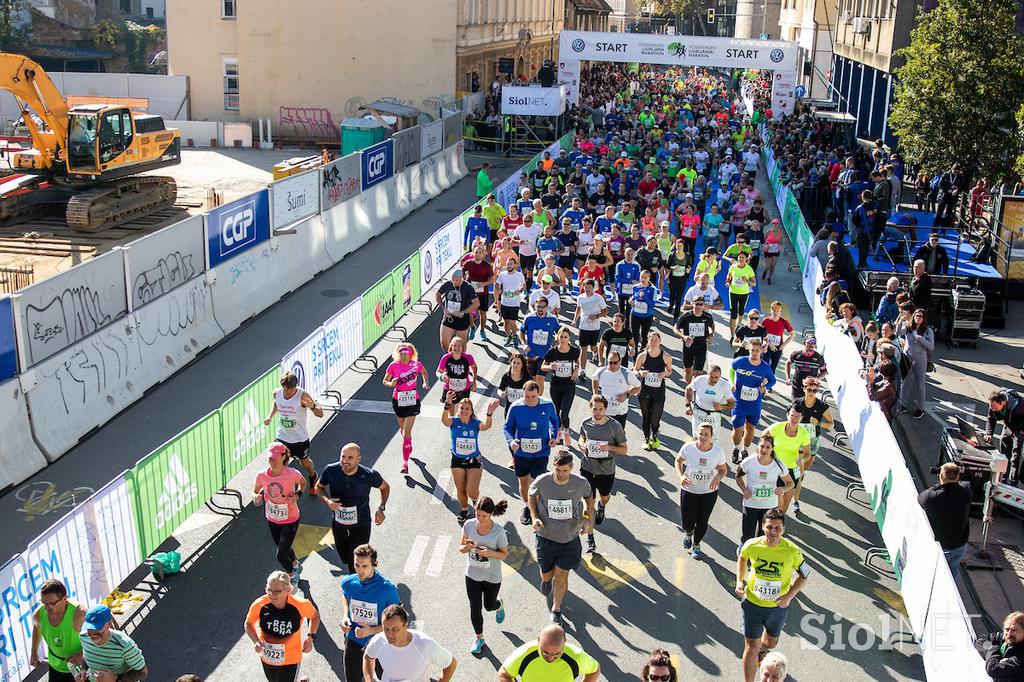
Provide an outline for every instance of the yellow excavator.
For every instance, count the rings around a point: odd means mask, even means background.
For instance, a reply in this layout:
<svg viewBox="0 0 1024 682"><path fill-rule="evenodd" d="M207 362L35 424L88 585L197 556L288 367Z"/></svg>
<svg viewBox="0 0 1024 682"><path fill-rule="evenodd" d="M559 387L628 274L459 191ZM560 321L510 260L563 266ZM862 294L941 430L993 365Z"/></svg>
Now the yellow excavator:
<svg viewBox="0 0 1024 682"><path fill-rule="evenodd" d="M0 52L0 89L13 93L21 109L21 118L32 140L33 149L10 152L9 161L13 174L0 178L0 224L16 223L64 207L68 225L78 231L97 232L172 205L177 197L174 178L137 174L147 171L180 163L180 132L166 127L161 116L137 114L125 106L83 105L70 108L43 69L27 57Z"/></svg>

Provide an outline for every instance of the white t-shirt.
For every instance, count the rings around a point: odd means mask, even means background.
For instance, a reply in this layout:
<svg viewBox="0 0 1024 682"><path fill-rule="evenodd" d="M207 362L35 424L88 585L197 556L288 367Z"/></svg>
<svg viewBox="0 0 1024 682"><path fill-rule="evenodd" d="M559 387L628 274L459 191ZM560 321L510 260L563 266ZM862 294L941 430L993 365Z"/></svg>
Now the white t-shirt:
<svg viewBox="0 0 1024 682"><path fill-rule="evenodd" d="M700 296L704 297L706 304L710 307L719 301L720 295L715 286L710 284L706 290L702 290L698 284L694 284L689 288L684 296L684 302L692 304L693 300Z"/></svg>
<svg viewBox="0 0 1024 682"><path fill-rule="evenodd" d="M432 674L451 664L453 656L430 637L416 629L408 629L413 641L403 647L397 647L389 644L383 631L372 637L365 648L366 655L379 661L383 669L383 676L380 682L430 682Z"/></svg>
<svg viewBox="0 0 1024 682"><path fill-rule="evenodd" d="M592 250L595 235L593 230L588 231L580 230L577 234L578 241L576 249L576 253L582 256L586 256L590 254Z"/></svg>
<svg viewBox="0 0 1024 682"><path fill-rule="evenodd" d="M605 298L601 295L597 293L589 296L585 294L580 294L577 298L577 304L581 311L580 315L579 326L579 330L595 331L600 329L601 325L600 313L606 307ZM588 319L590 316L595 316L595 319Z"/></svg>
<svg viewBox="0 0 1024 682"><path fill-rule="evenodd" d="M759 153L752 151L747 151L742 156L744 164L745 170L750 171L757 171L759 160Z"/></svg>
<svg viewBox="0 0 1024 682"><path fill-rule="evenodd" d="M710 386L708 375L700 375L692 380L689 387L693 392L696 405L706 411L714 410L714 403L725 404L731 396L732 388L730 382L721 376L714 386Z"/></svg>
<svg viewBox="0 0 1024 682"><path fill-rule="evenodd" d="M541 297L547 298L549 314L553 314L559 309L560 303L560 296L552 287L546 295L543 290L544 289L539 288L532 291L529 297L529 303L532 308Z"/></svg>
<svg viewBox="0 0 1024 682"><path fill-rule="evenodd" d="M778 459L773 457L772 463L763 466L758 460L758 456L754 454L745 458L739 466L746 475L744 482L745 486L754 494L750 499L743 498L742 506L755 509L771 509L778 506L778 496L774 493L778 485L778 479L789 473Z"/></svg>
<svg viewBox="0 0 1024 682"><path fill-rule="evenodd" d="M707 167L709 156L708 152L700 150L693 154L695 168L698 172L703 174Z"/></svg>
<svg viewBox="0 0 1024 682"><path fill-rule="evenodd" d="M634 372L624 369L617 371L610 371L606 367L599 370L594 377L598 382L602 395L607 399L609 404L605 414L612 416L618 416L628 413L629 407L628 396L625 401L618 401L617 396L628 392L632 389L641 387L641 382Z"/></svg>
<svg viewBox="0 0 1024 682"><path fill-rule="evenodd" d="M514 237L520 240L519 251L520 256L532 256L537 254L537 240L544 230L536 221L528 226L524 224L517 226L514 232Z"/></svg>
<svg viewBox="0 0 1024 682"><path fill-rule="evenodd" d="M520 290L525 284L525 279L523 274L519 271L509 272L506 269L497 275L496 281L500 286L502 290L502 296L500 304L509 307L517 307L521 304L522 298Z"/></svg>
<svg viewBox="0 0 1024 682"><path fill-rule="evenodd" d="M704 494L711 492L710 483L716 474L716 468L725 463L725 456L721 448L716 442L708 452L701 451L696 442L691 442L684 445L680 450L679 455L685 462L684 475L690 479L690 484L682 488L689 493Z"/></svg>

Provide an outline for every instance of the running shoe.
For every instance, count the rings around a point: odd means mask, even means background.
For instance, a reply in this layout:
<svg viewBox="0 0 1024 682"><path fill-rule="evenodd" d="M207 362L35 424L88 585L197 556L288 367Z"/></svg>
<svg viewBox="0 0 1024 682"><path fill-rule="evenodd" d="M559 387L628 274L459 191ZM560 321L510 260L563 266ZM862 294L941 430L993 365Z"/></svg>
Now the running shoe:
<svg viewBox="0 0 1024 682"><path fill-rule="evenodd" d="M458 521L460 526L464 524L470 516L470 512L469 509L461 509L458 514Z"/></svg>
<svg viewBox="0 0 1024 682"><path fill-rule="evenodd" d="M581 372L579 378L579 382L584 384L585 386L589 379L585 372Z"/></svg>
<svg viewBox="0 0 1024 682"><path fill-rule="evenodd" d="M732 455L732 463L737 465L741 462L740 455L740 451L738 447L734 447Z"/></svg>
<svg viewBox="0 0 1024 682"><path fill-rule="evenodd" d="M596 552L596 543L595 538L593 534L588 534L586 542L586 552L592 554Z"/></svg>
<svg viewBox="0 0 1024 682"><path fill-rule="evenodd" d="M401 468L401 472L404 476L409 474L409 467L407 463L404 463Z"/></svg>
<svg viewBox="0 0 1024 682"><path fill-rule="evenodd" d="M293 570L294 574L296 577L296 583L297 581L297 577L302 574L303 568L303 564L299 561L295 566Z"/></svg>
<svg viewBox="0 0 1024 682"><path fill-rule="evenodd" d="M693 546L692 540L693 536L692 533L684 533L683 544L683 548L686 550L690 550Z"/></svg>
<svg viewBox="0 0 1024 682"><path fill-rule="evenodd" d="M495 614L496 623L499 624L503 623L506 614L504 607L503 600L499 600L499 606Z"/></svg>
<svg viewBox="0 0 1024 682"><path fill-rule="evenodd" d="M470 650L471 654L476 655L480 655L482 652L485 645L484 638L478 636L475 640Z"/></svg>
<svg viewBox="0 0 1024 682"><path fill-rule="evenodd" d="M564 621L560 611L552 611L550 617L551 623L560 626L564 626Z"/></svg>
<svg viewBox="0 0 1024 682"><path fill-rule="evenodd" d="M317 480L317 473L309 474L309 484L308 493L311 497L316 495L315 488Z"/></svg>
<svg viewBox="0 0 1024 682"><path fill-rule="evenodd" d="M521 525L528 526L532 524L531 514L529 508L524 507L520 517L520 521Z"/></svg>
<svg viewBox="0 0 1024 682"><path fill-rule="evenodd" d="M480 334L480 338L481 342L487 342L487 338L486 331L482 329L481 328Z"/></svg>
<svg viewBox="0 0 1024 682"><path fill-rule="evenodd" d="M691 558L698 560L702 559L704 556L699 544L694 544L691 553Z"/></svg>
<svg viewBox="0 0 1024 682"><path fill-rule="evenodd" d="M645 442L643 449L649 451L653 449L652 444L652 439L648 438Z"/></svg>
<svg viewBox="0 0 1024 682"><path fill-rule="evenodd" d="M542 580L540 590L542 595L546 596L550 594L552 590L552 580Z"/></svg>
<svg viewBox="0 0 1024 682"><path fill-rule="evenodd" d="M468 335L469 340L473 340L475 338L476 334L476 327L471 325L470 328L469 333L469 337Z"/></svg>
<svg viewBox="0 0 1024 682"><path fill-rule="evenodd" d="M651 449L654 450L658 450L661 448L661 444L660 440L656 437L654 437L651 441Z"/></svg>
<svg viewBox="0 0 1024 682"><path fill-rule="evenodd" d="M605 518L605 510L604 505L599 503L596 507L595 512L595 525L600 525Z"/></svg>
<svg viewBox="0 0 1024 682"><path fill-rule="evenodd" d="M795 500L794 499L793 506L793 510L794 514L799 513L800 511L800 502Z"/></svg>
<svg viewBox="0 0 1024 682"><path fill-rule="evenodd" d="M290 583L293 591L297 590L299 583L299 570L295 569L290 576Z"/></svg>

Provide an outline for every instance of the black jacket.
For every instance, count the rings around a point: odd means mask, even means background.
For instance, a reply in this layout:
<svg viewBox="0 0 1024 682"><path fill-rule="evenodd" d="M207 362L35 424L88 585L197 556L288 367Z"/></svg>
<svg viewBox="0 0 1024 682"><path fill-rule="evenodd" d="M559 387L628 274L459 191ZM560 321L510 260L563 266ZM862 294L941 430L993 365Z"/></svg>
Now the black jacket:
<svg viewBox="0 0 1024 682"><path fill-rule="evenodd" d="M1000 392L1006 397L1007 402L1005 407L999 411L993 411L990 406L987 422L986 433L992 435L997 422L1002 420L1007 427L1016 434L1024 431L1024 398L1015 391L1007 389Z"/></svg>
<svg viewBox="0 0 1024 682"><path fill-rule="evenodd" d="M937 267L934 271L926 270L931 274L947 274L949 267L949 258L946 250L942 245L937 245L935 249L936 253L936 263ZM932 247L927 243L919 248L914 257L915 260L923 260L927 267L932 254Z"/></svg>
<svg viewBox="0 0 1024 682"><path fill-rule="evenodd" d="M1003 632L996 632L981 640L990 644L989 648L986 654L986 672L992 680L1005 680L1017 682L1024 682L1024 643L1018 643L1007 647L1003 651Z"/></svg>
<svg viewBox="0 0 1024 682"><path fill-rule="evenodd" d="M944 484L937 483L919 494L918 502L925 511L936 539L944 551L951 550L966 544L969 534L969 512L972 494L967 484L958 481Z"/></svg>
<svg viewBox="0 0 1024 682"><path fill-rule="evenodd" d="M930 304L932 285L931 276L926 272L918 279L912 279L909 288L909 293L912 301L916 308L920 308L928 310Z"/></svg>

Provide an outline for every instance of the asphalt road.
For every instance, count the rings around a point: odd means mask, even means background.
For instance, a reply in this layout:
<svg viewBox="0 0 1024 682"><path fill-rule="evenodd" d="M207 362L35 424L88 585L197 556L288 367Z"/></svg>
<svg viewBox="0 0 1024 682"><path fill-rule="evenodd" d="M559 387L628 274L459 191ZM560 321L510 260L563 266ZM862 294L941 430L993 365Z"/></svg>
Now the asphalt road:
<svg viewBox="0 0 1024 682"><path fill-rule="evenodd" d="M618 481L605 523L598 528L598 552L572 575L564 610L570 637L600 661L605 680L636 680L649 650L664 645L675 655L683 680L738 679L741 644L739 603L731 590L740 525L740 495L732 478L724 485L704 545L706 560L695 561L682 551L674 454L688 436L688 420L682 417L682 378L679 372L668 382L669 397L660 453L645 453L635 407L628 427L629 455L619 459ZM319 467L336 458L340 446L352 440L362 445L364 462L375 467L394 487L386 521L371 538L380 551L379 571L396 583L417 624L458 657L457 680L492 680L502 659L547 623L548 604L540 592L531 529L518 524L517 489L499 427L481 435L486 459L481 493L512 501L512 512L505 521L512 547L501 590L509 614L502 626L485 619L488 647L480 658L469 655L472 636L463 580L464 558L456 551L460 534L448 465L448 436L435 409L426 406L415 427L412 475L400 476L401 446L380 370L371 374L351 371L338 382L349 407L319 423L311 454ZM823 439L823 449L803 495L804 513L788 522L787 535L802 547L812 568L809 584L794 603L779 649L789 657L792 680L922 680L922 661L915 645L890 649L887 636L900 630L900 602L892 572L878 562L864 566L864 553L881 540L862 492L848 499L845 486L856 479L856 467L848 452ZM125 604L129 628L144 651L155 680L164 681L189 671L211 681L262 680L258 659L241 630L248 603L261 594L266 575L277 567L261 509L248 506L234 513L200 512L177 532L173 541L186 558L185 571L161 584L147 578L136 591L144 600ZM394 249L360 259L362 252L383 245L373 243L294 294L123 415L43 474L65 486L74 481L102 483L124 466L114 460L104 471L91 471L96 456L129 439L138 450L161 439L138 426L152 417L158 429L172 405L177 417L198 416L250 377L231 365L244 361L264 368L326 315L322 292L339 287L358 289L353 277L371 279ZM307 556L300 589L319 606L325 627L301 671L312 680L341 680L343 639L339 603L341 564L329 541L329 513L318 501L302 501L302 527L296 547ZM434 210L466 205L468 193L466 181L388 232L388 242L448 219ZM774 284L762 291L762 300L782 299L797 330L810 322L798 309L797 274L784 271L791 255L781 261ZM494 393L505 353L499 345L472 343L470 349L481 369L479 406ZM402 320L430 370L439 357L436 315ZM785 392L767 399L765 422L782 419ZM725 365L731 353L721 331L712 349L711 360ZM586 413L587 390L579 388L572 419L577 426ZM235 488L249 490L258 464L252 464L235 479ZM27 528L2 542L16 547L35 533ZM439 390L433 386L423 405L438 405ZM669 318L659 307L657 327L666 330ZM666 335L668 349L678 351L679 341ZM0 501L11 513L10 494ZM728 327L718 314L719 330Z"/></svg>

